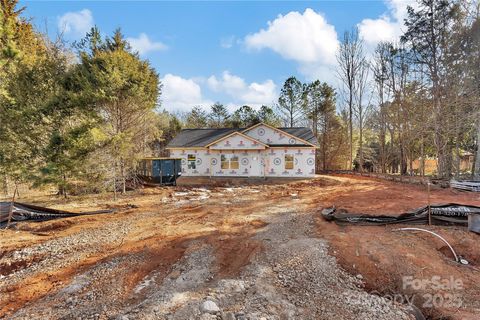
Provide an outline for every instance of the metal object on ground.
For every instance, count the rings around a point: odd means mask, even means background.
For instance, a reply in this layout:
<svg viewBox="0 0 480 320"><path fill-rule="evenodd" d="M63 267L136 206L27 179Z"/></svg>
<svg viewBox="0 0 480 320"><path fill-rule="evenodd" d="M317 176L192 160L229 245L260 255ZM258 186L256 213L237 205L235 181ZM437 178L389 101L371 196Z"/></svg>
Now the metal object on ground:
<svg viewBox="0 0 480 320"><path fill-rule="evenodd" d="M113 213L113 210L101 210L97 211L76 213L65 211L42 207L23 203L13 202L12 212L11 220L15 222L24 221L45 221L54 219L72 217L84 215L89 215L107 213ZM0 226L7 223L9 214L10 207L12 202L0 202Z"/></svg>
<svg viewBox="0 0 480 320"><path fill-rule="evenodd" d="M468 216L473 215L480 216L480 207L453 203L447 204L437 204L419 208L411 212L401 214L375 215L349 213L347 210L339 210L334 207L328 208L322 210L322 216L329 221L334 221L338 224L342 225L346 224L369 225L381 225L405 223L406 224L429 224L429 210L432 224L437 225L451 225L468 226Z"/></svg>
<svg viewBox="0 0 480 320"><path fill-rule="evenodd" d="M480 192L480 181L461 181L451 180L450 182L450 186L453 188L466 191L479 192Z"/></svg>
<svg viewBox="0 0 480 320"><path fill-rule="evenodd" d="M480 234L480 214L470 214L468 218L468 230L472 232L474 232Z"/></svg>

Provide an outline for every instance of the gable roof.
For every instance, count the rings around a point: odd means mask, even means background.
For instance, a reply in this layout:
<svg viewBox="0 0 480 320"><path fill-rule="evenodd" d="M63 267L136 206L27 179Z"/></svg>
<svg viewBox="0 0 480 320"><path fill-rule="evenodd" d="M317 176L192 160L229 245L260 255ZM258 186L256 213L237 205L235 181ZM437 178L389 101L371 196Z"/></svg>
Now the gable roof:
<svg viewBox="0 0 480 320"><path fill-rule="evenodd" d="M293 127L289 128L283 127L285 128L278 128L278 129L287 133L291 135L299 138L312 144L316 146L318 145L318 141L313 132L310 128L304 127Z"/></svg>
<svg viewBox="0 0 480 320"><path fill-rule="evenodd" d="M168 143L167 148L179 148L186 147L184 148L199 147L204 147L209 144L234 132L239 131L239 129L229 128L210 128L208 129L183 129Z"/></svg>
<svg viewBox="0 0 480 320"><path fill-rule="evenodd" d="M205 147L235 132L242 132L250 128L208 128L206 129L182 129L168 144L165 148L196 148ZM298 138L308 142L316 146L318 143L311 129L306 127L295 127L293 128L278 128L278 129ZM312 146L308 145L294 144L296 145L289 145L290 147L307 146ZM273 144L268 144L268 146L280 146Z"/></svg>
<svg viewBox="0 0 480 320"><path fill-rule="evenodd" d="M246 135L239 131L235 131L214 141L204 146L207 147L208 147L214 144L223 140L235 136L233 135L238 135L246 139L265 147L268 147L268 145L247 135Z"/></svg>
<svg viewBox="0 0 480 320"><path fill-rule="evenodd" d="M254 125L243 130L244 133L250 131L259 126L264 126L271 129L275 131L279 131L287 134L288 136L299 139L301 141L306 143L304 145L296 143L295 146L317 146L318 142L311 129L306 127L289 127L277 128L272 126L261 122ZM284 145L274 145L277 146L286 146ZM271 143L270 146L274 146Z"/></svg>

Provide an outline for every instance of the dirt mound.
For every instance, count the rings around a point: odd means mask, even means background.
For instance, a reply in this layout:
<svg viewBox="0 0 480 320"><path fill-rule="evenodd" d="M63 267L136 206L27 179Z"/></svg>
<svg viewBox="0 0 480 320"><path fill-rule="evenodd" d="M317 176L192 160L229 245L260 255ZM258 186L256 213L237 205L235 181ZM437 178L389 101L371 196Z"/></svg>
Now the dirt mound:
<svg viewBox="0 0 480 320"><path fill-rule="evenodd" d="M28 231L34 233L61 231L66 229L70 227L75 224L75 221L71 219L62 219L64 220L59 220L47 221L41 224L37 223L29 223L17 225L16 229L23 231Z"/></svg>

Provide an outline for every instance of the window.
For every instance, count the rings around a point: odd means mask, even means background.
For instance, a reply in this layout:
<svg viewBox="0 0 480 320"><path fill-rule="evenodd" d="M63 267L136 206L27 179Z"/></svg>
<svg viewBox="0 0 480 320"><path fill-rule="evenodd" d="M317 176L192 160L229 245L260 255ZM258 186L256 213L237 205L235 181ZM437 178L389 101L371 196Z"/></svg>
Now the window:
<svg viewBox="0 0 480 320"><path fill-rule="evenodd" d="M187 159L187 168L190 169L196 169L196 156L191 154L188 154Z"/></svg>
<svg viewBox="0 0 480 320"><path fill-rule="evenodd" d="M290 170L294 169L294 155L286 154L285 157L285 168L286 170Z"/></svg>
<svg viewBox="0 0 480 320"><path fill-rule="evenodd" d="M232 156L230 159L230 169L239 169L239 160L238 156Z"/></svg>
<svg viewBox="0 0 480 320"><path fill-rule="evenodd" d="M229 162L228 158L224 155L221 155L221 169L229 169Z"/></svg>
<svg viewBox="0 0 480 320"><path fill-rule="evenodd" d="M232 155L231 156L225 155L221 155L221 169L239 169L239 160L238 156Z"/></svg>

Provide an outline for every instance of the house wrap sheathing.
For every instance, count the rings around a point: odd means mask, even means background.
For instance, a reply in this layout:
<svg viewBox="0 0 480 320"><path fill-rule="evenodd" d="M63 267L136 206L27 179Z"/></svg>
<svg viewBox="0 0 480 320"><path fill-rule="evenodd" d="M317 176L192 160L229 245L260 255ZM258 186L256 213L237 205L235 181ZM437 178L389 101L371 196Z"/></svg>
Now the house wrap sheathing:
<svg viewBox="0 0 480 320"><path fill-rule="evenodd" d="M182 176L250 177L313 177L315 173L315 156L318 143L312 131L308 128L301 127L289 128L277 128L261 123L248 128L190 129L183 129L167 146L171 157L182 158Z"/></svg>

